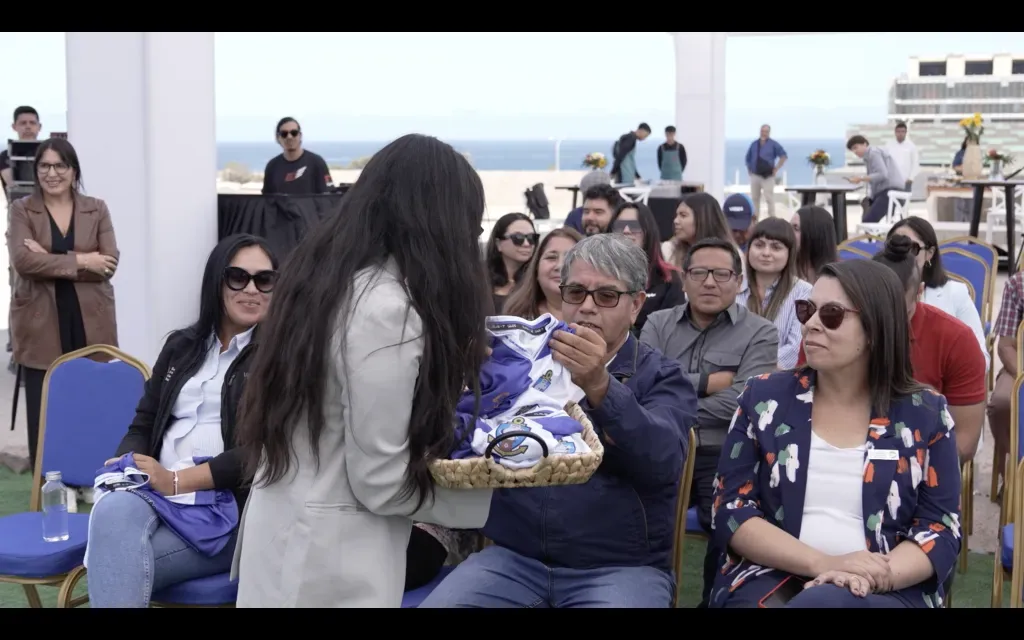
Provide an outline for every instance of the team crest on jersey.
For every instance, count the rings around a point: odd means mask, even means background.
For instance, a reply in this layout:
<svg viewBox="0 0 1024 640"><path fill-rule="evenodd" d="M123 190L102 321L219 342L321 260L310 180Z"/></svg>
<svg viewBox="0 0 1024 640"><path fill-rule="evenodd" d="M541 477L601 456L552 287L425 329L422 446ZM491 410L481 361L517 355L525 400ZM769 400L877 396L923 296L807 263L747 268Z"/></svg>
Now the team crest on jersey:
<svg viewBox="0 0 1024 640"><path fill-rule="evenodd" d="M544 393L550 386L553 378L553 370L549 369L533 384L533 388Z"/></svg>
<svg viewBox="0 0 1024 640"><path fill-rule="evenodd" d="M501 457L509 457L519 455L528 451L527 439L524 435L503 440L496 445L493 450L494 455ZM509 421L499 424L495 430L493 435L488 434L488 441L492 442L499 436L509 433L530 433L531 429L526 423L526 419L522 417L516 417Z"/></svg>

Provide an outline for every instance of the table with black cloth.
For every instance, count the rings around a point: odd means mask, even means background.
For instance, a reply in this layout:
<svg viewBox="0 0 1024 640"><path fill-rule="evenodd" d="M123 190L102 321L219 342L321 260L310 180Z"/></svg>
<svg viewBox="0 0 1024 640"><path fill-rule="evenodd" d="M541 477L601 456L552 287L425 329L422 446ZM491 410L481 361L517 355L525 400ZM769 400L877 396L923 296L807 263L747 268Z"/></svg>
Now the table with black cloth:
<svg viewBox="0 0 1024 640"><path fill-rule="evenodd" d="M338 213L343 193L300 195L218 194L218 240L237 233L247 233L265 238L281 262L309 231L330 215Z"/></svg>

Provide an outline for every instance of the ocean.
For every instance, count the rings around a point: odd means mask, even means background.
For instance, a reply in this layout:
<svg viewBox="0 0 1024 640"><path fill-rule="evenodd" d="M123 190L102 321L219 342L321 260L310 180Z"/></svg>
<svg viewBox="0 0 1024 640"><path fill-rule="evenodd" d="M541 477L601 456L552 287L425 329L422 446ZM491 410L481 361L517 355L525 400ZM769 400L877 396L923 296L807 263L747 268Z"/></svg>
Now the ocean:
<svg viewBox="0 0 1024 640"><path fill-rule="evenodd" d="M555 169L555 141L475 141L452 141L452 146L467 156L478 171L543 171ZM831 156L835 167L844 166L845 140L779 140L787 152L789 159L784 169L789 184L807 184L813 182L813 172L805 159L815 150L824 148ZM241 164L254 172L261 172L269 160L280 153L280 148L274 143L233 143L222 142L217 144L218 166L222 169L230 162ZM311 142L306 143L307 148L323 156L332 168L344 169L356 159L371 156L388 142ZM559 170L579 170L584 157L591 152L603 152L610 157L611 141L564 140L560 146ZM732 185L738 178L741 185L749 182L743 159L751 140L727 140L725 182ZM653 136L639 145L637 153L638 172L645 178L657 178L656 148L662 142L659 136Z"/></svg>

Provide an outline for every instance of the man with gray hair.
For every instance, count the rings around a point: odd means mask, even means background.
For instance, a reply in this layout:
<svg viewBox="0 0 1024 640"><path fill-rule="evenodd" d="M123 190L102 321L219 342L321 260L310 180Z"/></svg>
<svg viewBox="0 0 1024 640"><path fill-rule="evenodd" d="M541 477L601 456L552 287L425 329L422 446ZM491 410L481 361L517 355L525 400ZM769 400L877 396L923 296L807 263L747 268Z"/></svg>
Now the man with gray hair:
<svg viewBox="0 0 1024 640"><path fill-rule="evenodd" d="M697 418L696 393L678 364L634 338L629 330L644 302L648 274L646 254L633 243L615 234L600 234L583 239L565 255L561 279L562 312L572 332L556 332L549 344L554 359L567 369L584 396L579 403L590 418L605 449L603 463L585 485L496 490L483 534L495 543L460 564L425 601L422 607L525 608L640 608L672 606L675 582L671 560L674 541L676 501L688 443L688 431Z"/></svg>

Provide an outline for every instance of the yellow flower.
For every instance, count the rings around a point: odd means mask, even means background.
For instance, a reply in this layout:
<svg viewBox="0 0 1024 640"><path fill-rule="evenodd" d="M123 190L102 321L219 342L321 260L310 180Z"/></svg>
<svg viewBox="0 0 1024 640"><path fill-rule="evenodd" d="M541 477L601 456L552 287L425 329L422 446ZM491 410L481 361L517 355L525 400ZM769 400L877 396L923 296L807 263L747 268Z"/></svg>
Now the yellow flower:
<svg viewBox="0 0 1024 640"><path fill-rule="evenodd" d="M973 126L977 127L981 126L982 122L982 117L980 113L975 113L972 119L972 122Z"/></svg>

